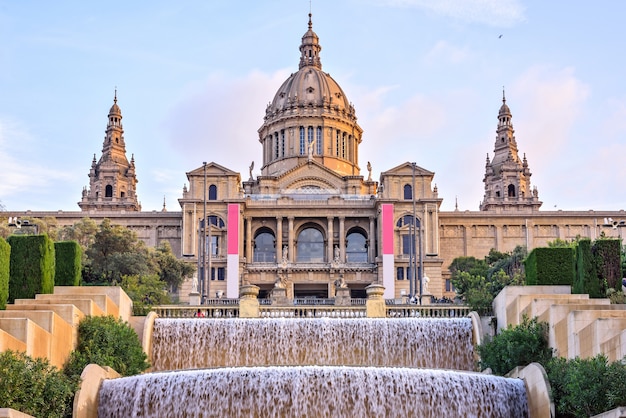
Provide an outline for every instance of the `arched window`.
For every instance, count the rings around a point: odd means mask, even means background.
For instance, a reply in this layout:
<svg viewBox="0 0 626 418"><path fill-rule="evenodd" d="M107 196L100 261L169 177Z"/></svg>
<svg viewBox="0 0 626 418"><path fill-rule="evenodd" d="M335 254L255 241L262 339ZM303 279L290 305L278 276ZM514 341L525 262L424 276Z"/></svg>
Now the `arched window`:
<svg viewBox="0 0 626 418"><path fill-rule="evenodd" d="M297 262L324 262L324 241L322 233L316 228L309 227L302 230L298 236L297 245Z"/></svg>
<svg viewBox="0 0 626 418"><path fill-rule="evenodd" d="M318 126L317 128L316 135L316 144L317 152L315 152L319 155L322 155L323 151L322 140L322 128Z"/></svg>
<svg viewBox="0 0 626 418"><path fill-rule="evenodd" d="M275 240L273 233L267 229L263 229L256 234L254 241L254 246L253 261L256 262L272 263L276 261L276 257Z"/></svg>
<svg viewBox="0 0 626 418"><path fill-rule="evenodd" d="M217 189L216 185L213 185L213 184L209 186L208 199L209 200L217 200Z"/></svg>
<svg viewBox="0 0 626 418"><path fill-rule="evenodd" d="M346 261L356 263L363 262L367 262L367 242L366 238L362 232L358 231L349 232L346 239Z"/></svg>
<svg viewBox="0 0 626 418"><path fill-rule="evenodd" d="M515 187L514 185L510 184L508 187L508 197L514 197L516 196Z"/></svg>
<svg viewBox="0 0 626 418"><path fill-rule="evenodd" d="M413 198L412 186L408 184L405 184L404 187L404 200L412 200Z"/></svg>
<svg viewBox="0 0 626 418"><path fill-rule="evenodd" d="M107 185L105 188L105 197L108 198L109 198L113 196L113 189L112 185Z"/></svg>
<svg viewBox="0 0 626 418"><path fill-rule="evenodd" d="M300 129L300 155L305 155L306 153L305 133L305 128L301 126Z"/></svg>

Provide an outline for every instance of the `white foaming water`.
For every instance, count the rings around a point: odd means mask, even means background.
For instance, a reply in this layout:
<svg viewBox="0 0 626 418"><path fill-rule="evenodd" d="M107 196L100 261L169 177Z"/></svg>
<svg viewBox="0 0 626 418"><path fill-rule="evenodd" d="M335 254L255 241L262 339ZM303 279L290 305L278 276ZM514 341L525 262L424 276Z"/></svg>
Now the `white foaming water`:
<svg viewBox="0 0 626 418"><path fill-rule="evenodd" d="M378 319L297 319L293 318L275 319L157 319L154 324L152 362L154 371L193 369L216 367L311 365L339 366L343 365L413 367L462 370L474 370L471 320L467 318L448 319L434 318Z"/></svg>
<svg viewBox="0 0 626 418"><path fill-rule="evenodd" d="M98 417L329 417L492 417L496 418L529 417L524 381L473 373L403 368L343 367L306 366L302 367L248 367L190 371L171 373L156 373L104 381L100 390Z"/></svg>

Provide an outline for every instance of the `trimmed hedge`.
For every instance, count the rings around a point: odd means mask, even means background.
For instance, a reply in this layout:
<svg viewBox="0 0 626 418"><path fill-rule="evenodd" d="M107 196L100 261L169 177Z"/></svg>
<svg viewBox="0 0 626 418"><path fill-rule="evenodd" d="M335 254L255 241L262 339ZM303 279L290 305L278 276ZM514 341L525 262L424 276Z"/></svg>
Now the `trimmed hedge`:
<svg viewBox="0 0 626 418"><path fill-rule="evenodd" d="M596 261L592 251L592 244L591 240L587 238L583 238L578 241L576 249L576 277L572 291L574 294L589 294L590 297L595 298L599 298L604 296L601 289L601 283L598 277L596 266Z"/></svg>
<svg viewBox="0 0 626 418"><path fill-rule="evenodd" d="M8 237L7 242L11 245L10 262L9 291L9 303L13 303L15 299L32 299L38 294L52 293L54 288L55 261L54 250L54 243L48 236L44 235L13 235Z"/></svg>
<svg viewBox="0 0 626 418"><path fill-rule="evenodd" d="M569 247L553 247L551 248L543 247L533 249L525 261L526 284L531 285L572 285L574 281L575 275L574 250Z"/></svg>
<svg viewBox="0 0 626 418"><path fill-rule="evenodd" d="M615 239L599 239L594 242L592 250L596 261L596 269L601 283L606 284L607 288L620 289L621 279L621 240Z"/></svg>
<svg viewBox="0 0 626 418"><path fill-rule="evenodd" d="M62 286L79 286L81 278L81 270L82 250L79 244L75 241L54 242L55 256L55 285Z"/></svg>
<svg viewBox="0 0 626 418"><path fill-rule="evenodd" d="M5 309L8 298L9 292L9 288L10 256L11 248L9 244L0 236L0 310Z"/></svg>

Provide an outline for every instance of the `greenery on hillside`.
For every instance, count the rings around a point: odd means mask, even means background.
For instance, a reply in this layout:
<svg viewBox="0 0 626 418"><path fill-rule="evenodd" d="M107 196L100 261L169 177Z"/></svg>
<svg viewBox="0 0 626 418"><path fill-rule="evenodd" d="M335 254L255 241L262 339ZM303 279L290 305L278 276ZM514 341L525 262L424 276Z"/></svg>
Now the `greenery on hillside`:
<svg viewBox="0 0 626 418"><path fill-rule="evenodd" d="M143 351L139 338L133 329L125 322L110 316L91 316L83 318L78 327L78 343L76 348L72 353L64 369L67 376L74 380L79 380L83 369L90 363L111 367L123 376L139 374L148 368L147 356Z"/></svg>
<svg viewBox="0 0 626 418"><path fill-rule="evenodd" d="M525 247L518 246L510 253L502 253L492 249L488 255L482 260L474 257L459 257L454 259L449 268L451 273L451 280L456 290L458 296L474 310L481 312L490 310L494 297L506 286L524 284L525 279L523 265L523 261L526 255Z"/></svg>
<svg viewBox="0 0 626 418"><path fill-rule="evenodd" d="M48 359L32 358L21 352L16 352L9 350L0 353L0 407L9 408L37 417L71 417L73 397L78 387L78 380L69 377L55 367L49 364Z"/></svg>
<svg viewBox="0 0 626 418"><path fill-rule="evenodd" d="M579 418L592 416L626 404L626 364L619 362L609 363L606 357L602 355L586 359L569 359L554 357L547 339L547 323L538 322L536 318L530 320L525 317L521 325L510 326L491 339L476 348L481 358L480 363L481 369L490 368L494 374L504 375L517 366L525 366L533 362L542 364L547 373L558 418Z"/></svg>

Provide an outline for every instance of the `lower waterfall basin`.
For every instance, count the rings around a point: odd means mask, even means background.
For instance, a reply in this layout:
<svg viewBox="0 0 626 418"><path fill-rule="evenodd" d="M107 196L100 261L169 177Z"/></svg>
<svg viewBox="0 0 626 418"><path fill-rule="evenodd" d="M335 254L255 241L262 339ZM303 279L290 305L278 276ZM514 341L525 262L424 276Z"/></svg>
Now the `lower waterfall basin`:
<svg viewBox="0 0 626 418"><path fill-rule="evenodd" d="M529 417L526 389L522 380L471 372L393 367L307 366L295 367L274 366L270 367L238 367L170 372L160 372L103 381L99 394L98 417L377 417L401 416L406 417L503 417Z"/></svg>

